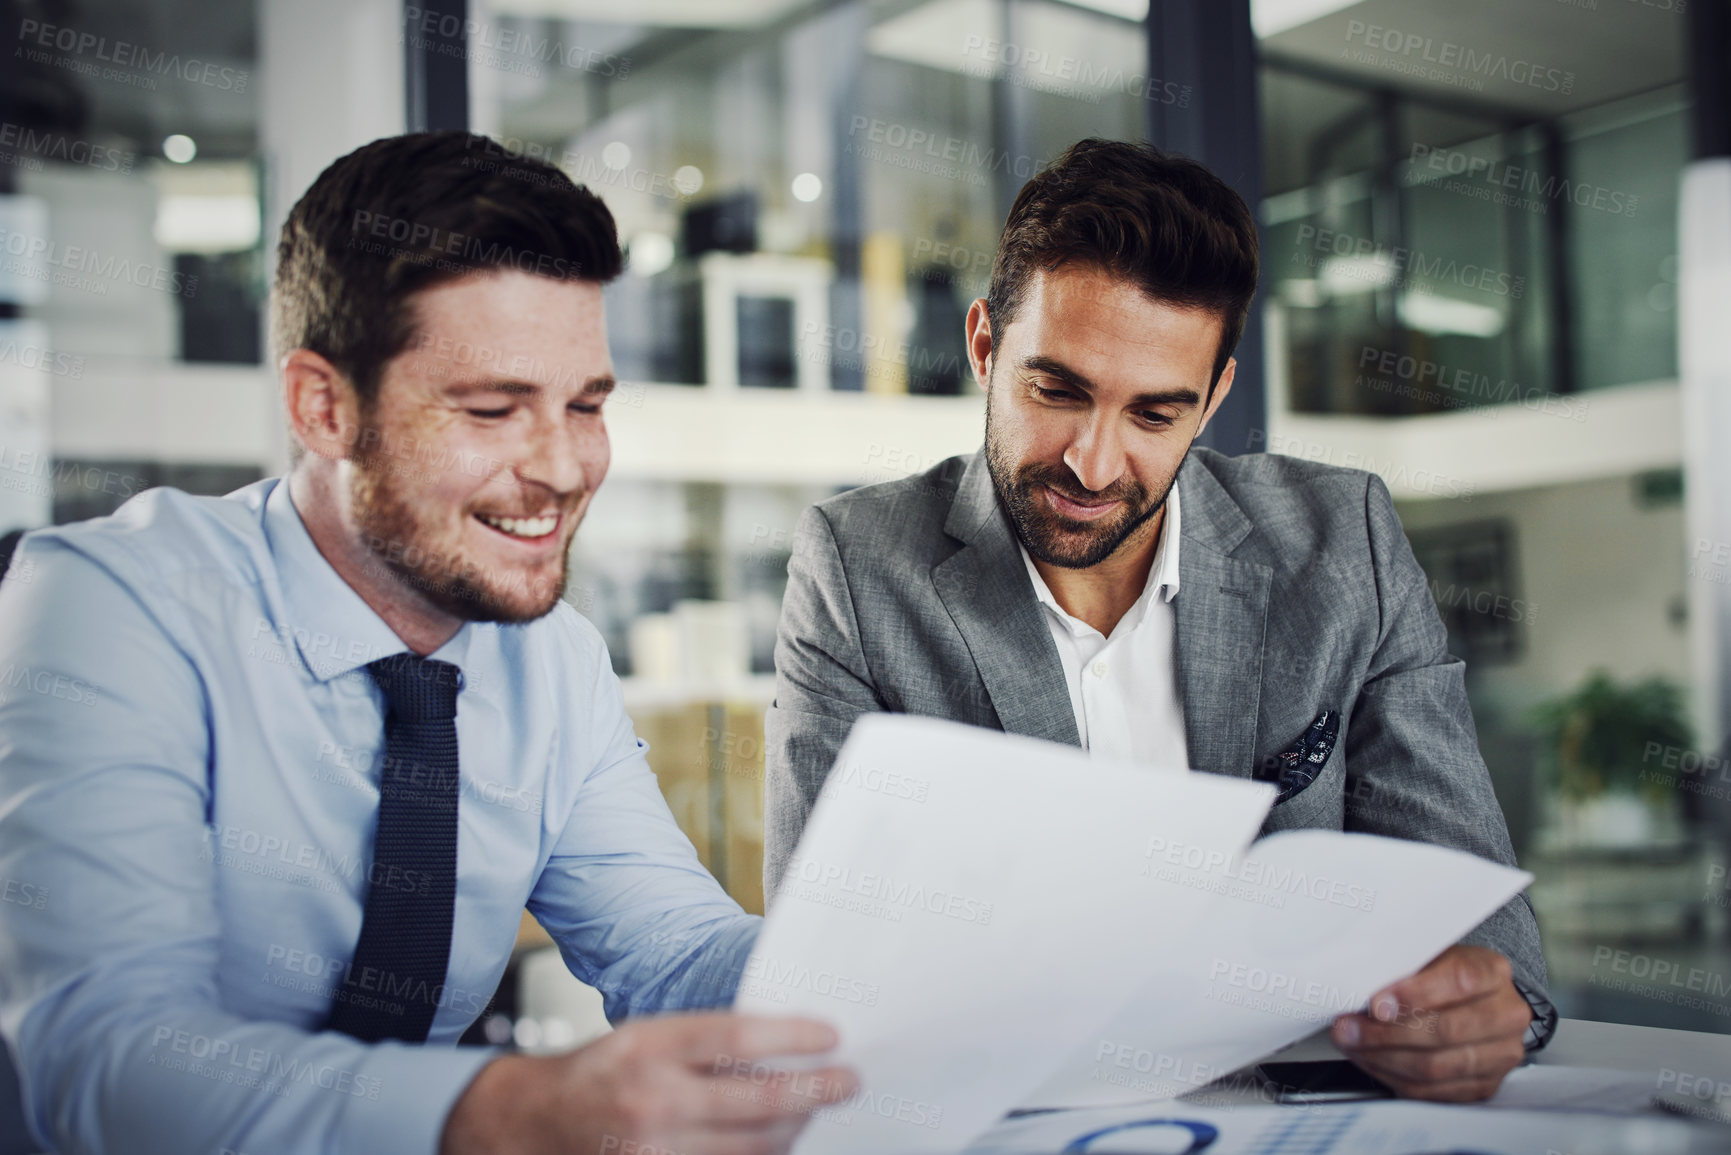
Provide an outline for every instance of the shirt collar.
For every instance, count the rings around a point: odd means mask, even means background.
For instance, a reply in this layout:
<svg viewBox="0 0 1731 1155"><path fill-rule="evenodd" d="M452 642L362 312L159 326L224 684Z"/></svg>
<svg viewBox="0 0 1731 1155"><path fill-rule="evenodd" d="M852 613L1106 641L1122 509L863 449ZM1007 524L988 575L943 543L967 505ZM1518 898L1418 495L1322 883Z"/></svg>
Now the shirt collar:
<svg viewBox="0 0 1731 1155"><path fill-rule="evenodd" d="M278 480L265 500L264 527L268 548L274 561L287 620L273 623L278 641L285 646L291 641L314 678L328 682L380 658L409 650L403 641L326 560L310 536L292 500L286 477ZM466 623L455 636L429 657L462 665L467 655L472 623Z"/></svg>
<svg viewBox="0 0 1731 1155"><path fill-rule="evenodd" d="M1180 489L1174 481L1167 494L1161 537L1149 578L1149 587L1168 604L1177 596L1180 586L1180 571L1179 560L1181 533Z"/></svg>
<svg viewBox="0 0 1731 1155"><path fill-rule="evenodd" d="M1158 597L1169 604L1177 595L1180 587L1180 557L1181 521L1179 487L1173 483L1167 495L1160 539L1143 592L1122 624L1132 628L1141 620L1152 597ZM1073 633L1092 629L1063 610L1056 600L1025 547L1018 544L1019 549L1039 602L1059 617Z"/></svg>

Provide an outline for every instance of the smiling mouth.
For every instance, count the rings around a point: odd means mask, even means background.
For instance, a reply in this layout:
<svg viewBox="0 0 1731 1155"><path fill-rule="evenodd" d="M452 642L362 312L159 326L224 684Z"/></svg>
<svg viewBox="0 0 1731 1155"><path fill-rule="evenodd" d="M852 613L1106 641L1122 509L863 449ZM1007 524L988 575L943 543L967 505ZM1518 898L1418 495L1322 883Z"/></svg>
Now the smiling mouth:
<svg viewBox="0 0 1731 1155"><path fill-rule="evenodd" d="M556 530L560 520L557 514L537 517L508 517L485 514L475 514L476 518L487 526L511 537L526 541L539 541L550 537Z"/></svg>
<svg viewBox="0 0 1731 1155"><path fill-rule="evenodd" d="M1054 508L1060 514L1080 520L1090 520L1100 516L1121 503L1121 499L1092 502L1079 501L1066 495L1047 485L1047 490Z"/></svg>

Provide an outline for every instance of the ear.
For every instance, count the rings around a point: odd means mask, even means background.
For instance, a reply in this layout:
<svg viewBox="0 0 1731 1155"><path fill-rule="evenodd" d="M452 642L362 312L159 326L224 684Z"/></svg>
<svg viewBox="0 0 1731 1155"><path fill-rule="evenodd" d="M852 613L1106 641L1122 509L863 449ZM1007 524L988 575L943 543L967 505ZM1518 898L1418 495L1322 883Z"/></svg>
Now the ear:
<svg viewBox="0 0 1731 1155"><path fill-rule="evenodd" d="M978 297L970 306L966 320L966 341L969 360L978 386L983 391L988 388L991 377L991 361L993 350L991 326L986 299Z"/></svg>
<svg viewBox="0 0 1731 1155"><path fill-rule="evenodd" d="M279 366L289 427L297 441L310 453L332 460L346 459L351 454L359 427L359 398L347 377L321 355L307 349L296 349L284 356Z"/></svg>
<svg viewBox="0 0 1731 1155"><path fill-rule="evenodd" d="M1212 390L1212 394L1206 408L1203 418L1197 429L1198 437L1225 400L1230 391L1235 376L1236 362L1235 358L1229 358Z"/></svg>

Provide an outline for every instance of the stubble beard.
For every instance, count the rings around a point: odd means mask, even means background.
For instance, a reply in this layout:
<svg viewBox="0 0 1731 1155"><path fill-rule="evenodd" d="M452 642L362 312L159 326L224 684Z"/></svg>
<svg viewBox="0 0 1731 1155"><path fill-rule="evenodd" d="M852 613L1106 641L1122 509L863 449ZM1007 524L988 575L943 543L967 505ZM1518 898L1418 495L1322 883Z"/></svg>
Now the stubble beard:
<svg viewBox="0 0 1731 1155"><path fill-rule="evenodd" d="M1038 463L1016 464L1004 446L993 418L993 391L988 391L986 410L986 455L988 468L1000 504L1008 514L1023 546L1034 559L1062 568L1085 569L1101 563L1114 554L1140 527L1162 510L1176 476L1169 477L1158 495L1150 501L1147 487L1124 477L1100 492L1087 489L1069 468ZM1124 509L1103 524L1073 521L1056 513L1039 492L1047 487L1070 499L1088 503L1120 499Z"/></svg>
<svg viewBox="0 0 1731 1155"><path fill-rule="evenodd" d="M375 564L425 602L450 615L465 621L523 623L543 617L557 605L568 579L568 549L561 549L556 581L507 575L504 586L484 568L463 557L457 544L447 551L428 544L437 541L437 532L418 517L413 504L397 484L398 465L385 455L356 452L352 458L350 505L356 525Z"/></svg>

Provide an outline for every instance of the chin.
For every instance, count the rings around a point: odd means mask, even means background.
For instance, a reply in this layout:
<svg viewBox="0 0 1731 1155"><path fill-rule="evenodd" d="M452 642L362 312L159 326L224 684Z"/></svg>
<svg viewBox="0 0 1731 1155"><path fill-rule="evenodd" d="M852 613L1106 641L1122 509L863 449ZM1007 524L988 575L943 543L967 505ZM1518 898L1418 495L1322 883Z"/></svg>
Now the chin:
<svg viewBox="0 0 1731 1155"><path fill-rule="evenodd" d="M1090 526L1084 527L1061 521L1052 521L1037 527L1024 543L1039 560L1065 568L1088 568L1114 553L1125 537L1122 524L1102 527Z"/></svg>
<svg viewBox="0 0 1731 1155"><path fill-rule="evenodd" d="M437 569L410 567L398 561L389 565L397 579L437 609L460 620L512 624L528 623L545 616L558 605L568 576L563 566L553 572L513 571L509 577L499 581L497 569L487 569L466 561Z"/></svg>
<svg viewBox="0 0 1731 1155"><path fill-rule="evenodd" d="M484 603L468 603L462 615L465 620L503 624L525 624L543 618L556 607L560 599L556 596L543 602L535 604L490 600Z"/></svg>
<svg viewBox="0 0 1731 1155"><path fill-rule="evenodd" d="M561 572L556 575L524 574L520 582L498 586L484 586L468 591L467 611L462 615L469 620L516 624L531 622L547 615L559 604L567 576Z"/></svg>
<svg viewBox="0 0 1731 1155"><path fill-rule="evenodd" d="M466 621L489 622L504 624L523 624L543 618L558 605L560 598L558 592L540 599L525 598L515 591L506 593L465 589L451 592L451 596L442 600L441 608Z"/></svg>

